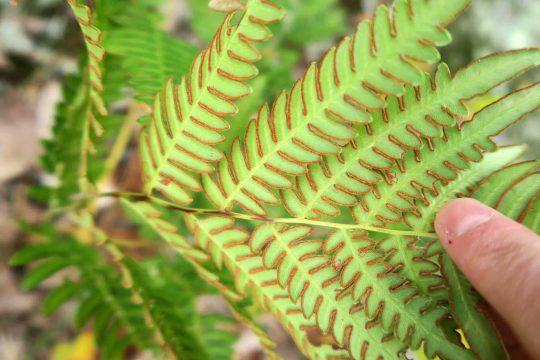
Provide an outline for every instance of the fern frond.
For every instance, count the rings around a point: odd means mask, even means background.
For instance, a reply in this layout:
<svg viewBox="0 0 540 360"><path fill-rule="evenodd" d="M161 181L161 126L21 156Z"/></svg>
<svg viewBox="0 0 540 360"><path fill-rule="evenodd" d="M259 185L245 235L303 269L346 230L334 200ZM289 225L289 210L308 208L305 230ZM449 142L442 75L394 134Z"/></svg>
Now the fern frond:
<svg viewBox="0 0 540 360"><path fill-rule="evenodd" d="M526 226L536 233L536 234L540 234L540 197L537 196L531 200L527 206L526 210L524 211L523 216L522 224Z"/></svg>
<svg viewBox="0 0 540 360"><path fill-rule="evenodd" d="M355 302L360 302L361 306L357 304L357 310L363 310L368 318L373 319L378 318L384 328L393 330L395 335L412 349L423 347L425 353L432 358L436 354L446 357L453 352L459 353L460 358L470 358L471 354L446 339L440 323L448 310L439 306L432 297L432 287L438 286L439 280L434 274L439 270L436 265L421 256L422 247L415 245L416 239L390 238L375 242L364 234L339 230L329 235L324 244L325 253L331 254L334 267L340 272L340 284L345 288L350 287L351 295Z"/></svg>
<svg viewBox="0 0 540 360"><path fill-rule="evenodd" d="M426 263L422 263L422 267L418 266L420 261L434 264L431 259L436 258L440 266L436 266L428 276L424 275L419 278L409 277L419 289L424 288L432 299L436 301L450 301L449 307L453 319L464 333L473 351L485 358L496 359L504 355L505 351L499 342L490 322L478 309L480 298L471 288L471 286L455 265L443 251L439 242L435 241L428 242L421 248L412 253L402 246L403 240L395 238L382 244L394 249L397 258L405 264L403 270L408 274L421 274L422 268L426 267ZM410 226L416 229L424 229L430 227L436 213L442 205L460 193L467 194L477 182L519 157L525 150L523 146L514 146L500 149L493 153L487 153L479 163L470 163L470 168L460 172L455 180L445 185L435 184L436 194L426 191L424 193L427 204L418 205L418 215L407 213L405 219Z"/></svg>
<svg viewBox="0 0 540 360"><path fill-rule="evenodd" d="M92 24L98 21L89 8L74 1L69 1L71 8L83 33L85 49L79 59L77 73L66 77L62 88L63 100L57 105L52 133L52 139L43 141L44 154L40 158L40 163L49 174L56 176L58 184L51 188L35 188L43 200L47 200L51 206L62 206L67 204L70 196L87 189L88 182L93 183L99 176L102 170L102 164L98 161L88 161L90 156L95 160L103 155L107 138L113 134L119 123L118 118L114 116L103 116L107 111L107 107L110 101L117 99L116 89L108 89L114 74L102 69L115 65L110 59L104 59L104 51L101 45L102 32Z"/></svg>
<svg viewBox="0 0 540 360"><path fill-rule="evenodd" d="M426 146L421 149L416 155L406 158L404 172L395 175L396 179L390 184L382 183L378 185L376 195L366 194L363 198L363 206L356 206L354 215L358 223L385 226L390 222L402 222L403 212L415 212L418 207L413 200L424 200L423 190L435 192L434 185L438 180L444 184L455 180L459 172L470 167L470 163L481 161L484 152L497 150L497 145L490 139L535 109L540 105L540 84L536 84L515 92L494 103L477 113L470 122L466 122L461 128L447 128L444 139L431 139L433 151Z"/></svg>
<svg viewBox="0 0 540 360"><path fill-rule="evenodd" d="M103 84L102 63L105 56L105 50L102 45L102 31L93 24L93 15L90 9L86 5L77 3L77 0L67 0L82 31L87 52L87 62L84 74L84 87L80 100L84 105L81 104L84 122L81 137L80 158L78 172L80 183L83 189L87 187L88 156L95 152L92 136L101 137L104 132L103 126L98 119L98 117L107 115L107 109L102 94L104 89Z"/></svg>
<svg viewBox="0 0 540 360"><path fill-rule="evenodd" d="M124 286L132 290L133 301L145 307L145 320L153 329L157 337L156 341L159 346L168 350L167 357L173 354L178 358L191 358L210 359L202 343L195 334L193 327L188 325L193 321L182 310L190 306L190 294L182 294L182 289L170 289L167 285L159 287L133 259L125 257L118 260L126 270L124 276Z"/></svg>
<svg viewBox="0 0 540 360"><path fill-rule="evenodd" d="M27 274L22 284L28 289L36 287L46 279L61 270L68 268L76 268L80 274L80 280L75 284L66 282L48 297L45 303L50 313L72 298L78 299L79 304L75 317L78 328L84 326L90 319L94 317L94 331L103 356L109 359L120 359L126 347L133 344L146 349L157 349L156 345L152 340L152 329L145 324L142 308L131 301L131 292L121 286L118 274L113 268L102 262L99 254L95 249L82 245L72 238L62 239L55 235L54 242L45 242L26 247L18 253L14 255L10 261L12 265L23 265L39 260L40 264Z"/></svg>
<svg viewBox="0 0 540 360"><path fill-rule="evenodd" d="M318 241L305 240L311 231L309 227L277 227L270 225L264 225L256 229L250 240L250 246L253 252L258 253L262 252L263 262L266 267L277 268L279 284L288 289L289 295L294 302L300 301L304 315L309 318L315 314L319 327L325 332L333 333L338 343L342 345L343 336L348 326L353 327L349 346L353 356L358 356L359 344L355 344L358 339L359 324L354 322L357 317L369 321L375 321L381 329L388 331L387 335L393 334L405 344L414 349L423 346L429 356L459 353L461 358L471 358L471 354L448 341L438 324L439 320L445 313L444 309L434 309L425 312L429 300L415 295L412 287L402 287L405 279L397 274L393 273L390 265L384 262L384 253L372 248L373 241L354 241L346 231L336 231L326 241L324 247L331 252L338 248L334 265L341 264L339 273L333 269L327 257L319 255L322 243ZM353 305L348 310L352 319L344 320L339 315L345 302ZM332 283L336 284L335 295L331 296L332 292L327 286Z"/></svg>
<svg viewBox="0 0 540 360"><path fill-rule="evenodd" d="M88 56L88 83L89 81L88 99L92 103L88 116L94 116L94 111L101 115L107 115L107 110L101 95L103 90L102 77L103 79L101 64L105 56L105 50L102 43L102 31L93 24L93 15L90 9L85 5L80 4L75 0L67 0L73 12L83 34ZM89 120L97 136L101 133L100 127L95 117L91 117Z"/></svg>
<svg viewBox="0 0 540 360"><path fill-rule="evenodd" d="M307 337L306 331L318 329L317 325L312 321L305 320L301 310L291 302L286 293L275 281L272 285L265 285L256 283L252 283L253 291L257 292L260 286L266 286L270 288L269 291L273 296L273 298L266 298L260 302L266 305L263 306L278 319L301 351L307 358L317 360L337 360L349 358L349 353L344 349L338 348L334 348L335 344L328 344L324 343L319 345L312 344ZM268 276L274 279L276 275L273 273ZM272 272L276 270L260 270Z"/></svg>
<svg viewBox="0 0 540 360"><path fill-rule="evenodd" d="M429 139L443 137L443 129L456 125L456 116L468 117L468 108L463 104L465 100L482 94L528 69L540 63L540 51L534 48L492 55L478 60L458 72L453 78L445 64L440 65L433 79L427 73L421 85L415 88L408 87L401 98L388 98L386 109L372 112L373 122L360 129L354 143L344 148L340 156L325 156L320 163L311 165L306 176L297 178L295 190L284 191L282 195L285 204L292 215L301 218L317 218L321 216L339 216L339 206L353 207L358 201L357 196L371 191L372 185L383 180L377 170L387 170L404 157L408 149L419 149L422 145L421 136Z"/></svg>
<svg viewBox="0 0 540 360"><path fill-rule="evenodd" d="M435 194L430 191L425 191L424 195L428 200L420 206L417 207L417 214L413 213L405 213L405 220L412 229L423 230L433 228L432 223L438 210L447 202L461 194L467 194L482 180L513 162L523 155L526 150L526 146L513 146L501 148L493 153L486 153L481 161L477 163L471 163L469 168L460 172L455 180L444 186L440 184L434 184Z"/></svg>
<svg viewBox="0 0 540 360"><path fill-rule="evenodd" d="M392 271L398 274L404 278L407 284L413 285L418 295L424 296L430 300L425 307L441 306L446 307L446 301L448 298L448 293L444 283L444 279L440 274L440 265L426 254L432 242L417 237L393 236L378 241L377 248L385 252L385 260L393 267ZM375 233L370 235L374 237Z"/></svg>
<svg viewBox="0 0 540 360"><path fill-rule="evenodd" d="M192 200L187 190L201 190L198 181L190 172L205 173L212 171L212 163L222 159L222 153L212 146L225 140L221 132L229 127L223 117L234 114L237 110L232 100L247 96L252 89L244 82L257 74L257 69L253 64L261 56L252 43L267 40L271 34L264 24L279 20L282 15L281 9L266 0L250 0L245 7L245 12L238 25L232 25L232 14L228 16L207 49L198 55L192 64L190 73L184 78L179 86L175 86L171 80L167 81L162 92L155 97L152 118L141 135L141 152L145 181L145 192L150 193L157 191L180 204L187 204Z"/></svg>
<svg viewBox="0 0 540 360"><path fill-rule="evenodd" d="M472 196L477 199L496 209L507 216L524 224L536 233L540 232L539 223L538 206L540 190L539 179L540 177L538 169L540 165L538 161L532 161L515 164L504 168L483 180L474 191Z"/></svg>
<svg viewBox="0 0 540 360"><path fill-rule="evenodd" d="M426 2L397 0L391 13L385 6L380 6L371 21L360 23L354 38L345 38L336 48L332 48L325 56L320 65L312 64L301 79L296 82L289 94L282 92L275 101L271 113L263 106L257 119L249 124L245 138L245 152L235 143L230 152L230 160L223 159L218 166L220 170L217 175L219 186L210 176L204 175L203 185L208 197L219 209L228 210L236 203L248 211L258 215L264 214L261 203L277 204L276 196L269 193L268 185L275 188L291 188L292 184L284 175L303 175L308 164L318 162L321 154L338 154L343 146L354 138L356 133L350 124L365 124L371 121L370 109L384 108L384 95L402 95L405 83L417 85L422 82L422 72L415 67L420 63L433 63L440 58L434 46L446 45L451 40L443 26L468 4L467 0L453 1L441 0Z"/></svg>
<svg viewBox="0 0 540 360"><path fill-rule="evenodd" d="M540 202L539 198L540 190L538 184L540 161L530 161L511 165L496 172L482 181L472 193L473 197L495 208L504 214L520 222L536 233L540 233Z"/></svg>
<svg viewBox="0 0 540 360"><path fill-rule="evenodd" d="M105 40L105 46L108 52L121 57L124 70L129 77L138 101L151 104L156 93L160 91L167 78L172 77L174 83L179 81L182 74L187 73L191 63L197 53L196 48L192 45L171 36L156 26L143 25L137 28L131 27L123 27L109 32Z"/></svg>
<svg viewBox="0 0 540 360"><path fill-rule="evenodd" d="M480 359L490 359L499 360L507 359L508 356L501 339L493 324L481 307L482 300L478 293L473 289L471 285L452 260L446 253L442 254L439 259L442 275L445 279L449 292L449 298L451 311L454 319L465 335L471 349Z"/></svg>
<svg viewBox="0 0 540 360"><path fill-rule="evenodd" d="M540 161L528 161L510 165L499 170L483 180L476 186L471 195L473 197L481 201L487 205L493 207L497 205L508 189L518 182L524 179L540 167Z"/></svg>
<svg viewBox="0 0 540 360"><path fill-rule="evenodd" d="M281 315L285 309L286 317L290 313L295 315L305 313L305 310L300 310L291 297L279 284L278 280L279 276L277 270L264 268L264 258L254 255L245 242L248 237L247 233L234 227L234 223L231 219L218 217L199 219L193 215L187 215L190 222L194 223L195 232L198 243L212 253L217 266L227 265L235 275L237 288L245 290L251 288L260 299L265 300L266 306L270 306L269 310L276 310L276 306L270 303L275 299L287 307L281 308ZM317 304L317 314L314 320L318 327L333 334L338 344L343 345L349 342L354 359L363 356L367 359L374 359L386 355L390 359L403 349L403 345L392 339L379 326L368 326L368 321L360 316L350 316L349 311L354 305L353 301L348 296L337 301L336 296L339 285L335 282L325 282L321 281L313 284L312 289L320 300L312 300L308 298L313 307ZM303 283L298 282L299 288L293 289L299 296L302 292ZM342 331L332 331L334 326L338 327ZM288 288L289 294L292 289Z"/></svg>
<svg viewBox="0 0 540 360"><path fill-rule="evenodd" d="M133 202L123 199L122 203L125 209L138 219L138 222L144 224L150 228L160 237L167 242L187 260L192 265L199 276L209 284L217 289L224 297L228 301L230 309L237 319L249 328L256 334L264 348L266 353L272 358L276 358L274 351L275 343L271 340L263 329L251 319L251 314L245 310L245 304L238 303L246 297L236 290L229 278L229 274L221 268L216 268L214 264L209 262L209 257L206 252L192 244L187 242L183 237L176 232L177 227L162 218L159 210L147 202ZM193 224L186 218L189 229L193 231Z"/></svg>
<svg viewBox="0 0 540 360"><path fill-rule="evenodd" d="M188 258L195 258L196 262L192 263L198 271L199 276L220 290L226 299L230 300L230 306L233 313L257 335L268 353L273 354L272 348L276 345L258 325L249 319L249 314L246 314L245 307L238 307L236 304L246 296L244 287L238 287L238 291L245 295L242 295L231 289L219 281L219 276L222 272L209 266L204 266L203 262L207 257L194 257L186 252L184 243L184 247L180 248L179 252ZM159 218L159 211L148 203L144 202L133 203L126 200L122 200L124 207L141 219L138 220L157 231L159 229L159 235L171 244L180 243L176 238L181 238L180 235L174 234L169 230L175 227L169 223ZM303 321L295 321L289 318L284 318L283 324L289 329L291 334L301 349L314 358L331 358L330 355L335 356L340 355L340 352L323 346L321 349L316 349L310 344L306 343L305 332L302 330L304 325L310 325ZM194 217L187 216L189 229L197 229L200 225L199 220ZM273 302L261 302L265 308L273 306ZM276 314L283 308L274 306L272 312ZM329 356L320 356L321 352ZM196 251L194 247L192 245L192 251Z"/></svg>
<svg viewBox="0 0 540 360"><path fill-rule="evenodd" d="M537 197L540 192L540 172L535 172L522 179L506 190L504 194L495 207L500 212L513 219L522 220L524 212L527 210L527 205Z"/></svg>
<svg viewBox="0 0 540 360"><path fill-rule="evenodd" d="M228 316L221 315L217 314L213 315L203 315L196 318L197 322L194 327L202 342L206 353L208 353L208 359L213 360L229 360L234 358L234 346L238 341L238 336L227 329L226 326L235 323L234 319ZM201 356L198 354L194 354L194 359L198 359Z"/></svg>

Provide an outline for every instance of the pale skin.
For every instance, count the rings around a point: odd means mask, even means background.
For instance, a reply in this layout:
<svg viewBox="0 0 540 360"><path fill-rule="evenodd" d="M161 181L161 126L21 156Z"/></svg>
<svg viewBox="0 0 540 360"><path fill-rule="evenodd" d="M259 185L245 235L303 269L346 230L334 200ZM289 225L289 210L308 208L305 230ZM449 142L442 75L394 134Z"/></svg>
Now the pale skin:
<svg viewBox="0 0 540 360"><path fill-rule="evenodd" d="M495 311L497 327L506 343L512 359L540 359L540 237L527 228L473 199L457 199L444 206L439 212L435 222L435 228L443 245L449 254L473 285L491 305Z"/></svg>

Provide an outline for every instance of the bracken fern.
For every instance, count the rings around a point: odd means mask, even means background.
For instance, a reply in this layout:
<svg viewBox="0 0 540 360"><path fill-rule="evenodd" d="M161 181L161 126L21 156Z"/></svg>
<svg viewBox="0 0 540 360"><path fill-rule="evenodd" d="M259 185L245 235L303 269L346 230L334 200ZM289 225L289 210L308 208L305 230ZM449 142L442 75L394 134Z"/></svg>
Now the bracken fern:
<svg viewBox="0 0 540 360"><path fill-rule="evenodd" d="M93 316L94 328L106 358L120 358L129 345L151 350L160 355L185 359L230 358L233 337L217 325L232 321L195 312L195 297L216 290L224 299L232 315L257 335L268 357L278 358L274 342L256 320L261 311L273 314L305 355L313 359L393 359L405 356L406 350L421 350L428 358L457 359L505 359L508 353L486 314L482 300L441 247L433 231L433 221L441 205L454 198L469 195L540 232L540 182L537 161L517 162L526 150L524 146L497 147L495 136L540 106L540 84L529 84L478 110L471 101L540 64L540 49L532 48L498 53L476 60L453 75L436 50L452 41L445 27L468 6L470 0L396 0L391 7L380 5L370 19L361 22L352 36L345 37L285 90L275 93L273 76L285 73L272 60L299 57L299 53L280 51L282 43L301 45L304 38L321 39L344 31L342 12L331 2L329 17L318 36L316 25L298 22L312 12L321 15L325 2L211 0L210 8L228 12L209 43L197 56L193 46L162 31L154 3L121 0L130 10L129 20L120 4L102 0L102 13L74 0L68 0L84 35L86 50L78 76L65 89L77 89L78 96L67 96L59 109L54 139L47 144L43 162L49 172L61 167L59 187L47 191L54 219L68 217L76 230L55 229L51 224L27 228L47 241L27 247L13 257L12 264L23 265L39 260L22 285L31 289L62 268L76 268L81 275L52 291L44 304L49 313L70 299L78 298L77 322L80 327ZM177 254L142 262L104 229L100 229L97 207L99 197L118 197L127 217L146 237L158 239ZM139 143L143 192L103 192L103 179L109 178L128 142L134 113L143 111ZM129 83L136 96L124 124L107 126L112 103ZM77 136L78 157L58 154L60 144L71 136ZM205 38L215 16L194 20L195 33ZM96 147L98 154L110 154L105 169L95 167L89 149ZM104 127L117 142L96 141ZM294 13L289 23L279 24L287 9ZM120 68L119 79L103 76ZM73 165L80 170L76 176L64 171ZM318 342L308 338L311 331L322 335ZM195 15L205 10L192 2Z"/></svg>

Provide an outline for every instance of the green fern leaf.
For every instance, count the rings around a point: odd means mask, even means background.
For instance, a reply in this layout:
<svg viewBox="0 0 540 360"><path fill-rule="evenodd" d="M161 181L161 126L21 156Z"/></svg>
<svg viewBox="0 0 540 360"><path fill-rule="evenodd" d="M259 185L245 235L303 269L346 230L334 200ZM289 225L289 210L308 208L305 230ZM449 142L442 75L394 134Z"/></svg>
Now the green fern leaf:
<svg viewBox="0 0 540 360"><path fill-rule="evenodd" d="M156 27L146 25L141 28L122 28L110 32L104 41L107 51L122 58L122 63L125 73L130 77L133 88L136 94L135 98L139 101L149 104L153 101L155 94L159 92L167 79L171 77L175 83L179 81L181 75L188 72L191 63L197 53L194 46L173 37Z"/></svg>
<svg viewBox="0 0 540 360"><path fill-rule="evenodd" d="M491 324L484 314L478 311L480 297L472 290L470 285L447 255L443 252L439 242L435 241L428 242L424 247L412 252L407 248L403 249L403 239L394 238L384 243L392 250L393 246L397 258L406 265L403 269L416 286L437 302L450 300L450 309L453 319L464 333L473 351L482 357L491 359L504 358L505 350L497 340L498 337ZM487 153L479 163L472 163L470 168L465 170L459 174L457 179L444 186L436 186L437 193L424 192L425 200L429 205L418 206L420 218L413 214L406 213L406 222L415 229L425 229L430 225L440 207L459 193L468 193L470 187L505 165L513 161L521 155L525 149L517 146L500 149L493 153ZM440 266L434 268L426 275L426 263L433 264L430 259L437 256ZM422 254L416 252L421 250Z"/></svg>
<svg viewBox="0 0 540 360"><path fill-rule="evenodd" d="M98 136L102 131L99 124L93 115L94 111L101 115L107 115L107 110L101 95L103 89L101 63L105 56L105 51L102 45L102 31L92 24L93 14L87 6L79 4L76 0L67 0L73 12L83 34L88 56L88 80L89 84L88 97L92 105L89 111L89 121Z"/></svg>
<svg viewBox="0 0 540 360"><path fill-rule="evenodd" d="M385 110L372 112L374 121L359 132L353 144L344 148L339 157L325 156L319 164L310 165L307 176L297 178L295 191L289 190L283 192L283 201L292 215L299 218L317 218L321 216L339 216L339 206L351 207L358 203L357 196L371 191L373 185L383 180L377 170L387 170L393 167L396 161L401 161L408 149L418 149L422 146L421 137L434 138L442 137L444 129L455 125L456 121L454 114L464 117L468 117L468 110L464 104L464 100L480 95L536 65L540 64L540 50L528 49L492 55L474 62L467 67L459 71L452 78L446 65L440 65L433 81L426 75L422 84L417 88L408 88L402 98L389 98Z"/></svg>
<svg viewBox="0 0 540 360"><path fill-rule="evenodd" d="M339 230L332 233L325 241L324 245L325 253L332 254L333 267L340 272L340 285L345 288L351 286L351 296L355 302L360 302L364 305L360 307L370 319L378 318L384 328L393 329L397 337L415 350L423 345L426 354L431 357L437 354L448 357L452 352L460 354L460 358L470 358L471 354L447 340L439 324L446 311L443 307L429 307L432 301L427 295L429 291L429 282L420 293L416 287L422 285L423 281L413 283L401 273L398 264L387 262L389 256L392 260L392 254L382 251L383 247L379 242L375 248L375 242L364 235L360 235L343 230ZM423 266L423 272L427 268L432 273L437 270L430 267ZM427 276L420 271L415 277ZM413 247L409 250L415 251Z"/></svg>
<svg viewBox="0 0 540 360"><path fill-rule="evenodd" d="M58 185L51 189L47 188L45 196L41 196L43 200L47 200L53 206L62 206L67 204L71 196L89 188L89 183L94 183L102 172L104 167L101 161L96 160L102 157L107 147L107 141L114 133L120 122L117 116L107 116L107 106L118 98L119 88L111 87L111 83L117 74L107 70L118 65L112 59L104 59L104 50L102 46L102 31L93 24L101 21L86 6L74 1L69 1L84 37L85 50L79 60L77 74L68 76L62 87L63 100L56 108L52 139L43 141L44 154L39 160L48 173L57 177Z"/></svg>
<svg viewBox="0 0 540 360"><path fill-rule="evenodd" d="M530 201L537 197L540 192L540 172L536 172L520 180L506 191L500 201L496 204L496 208L501 212L510 218L518 220L522 219L525 212Z"/></svg>
<svg viewBox="0 0 540 360"><path fill-rule="evenodd" d="M232 301L237 301L243 299L240 295L230 289L218 275L219 271L209 268L205 263L210 258L207 254L186 241L186 239L176 232L177 227L161 218L161 214L158 209L147 202L132 202L122 198L122 205L138 222L146 225L155 232L156 235L161 238L193 265L198 275L210 284L215 287L228 299Z"/></svg>
<svg viewBox="0 0 540 360"><path fill-rule="evenodd" d="M471 162L479 162L483 156L483 152L497 150L496 145L490 138L498 134L530 112L535 110L540 104L540 83L520 90L485 108L476 114L470 122L466 122L461 128L448 128L444 139L433 139L432 144L435 151L431 151L427 146L421 149L416 161L409 159L405 161L406 168L404 173L396 175L395 181L390 185L382 183L377 188L377 197L371 193L363 197L364 205L355 207L355 217L358 223L385 226L390 222L401 222L404 212L415 212L418 206L412 201L423 198L422 189L436 191L433 187L436 181L447 183L456 179L458 173L463 169L469 168Z"/></svg>
<svg viewBox="0 0 540 360"><path fill-rule="evenodd" d="M85 84L83 97L78 100L84 102L82 111L84 115L84 120L80 151L80 159L79 163L78 174L80 185L83 189L87 187L88 155L95 153L94 142L93 144L92 135L99 137L103 135L104 131L103 126L98 119L98 117L107 115L107 110L103 97L102 99L103 85L102 63L105 56L105 51L102 45L102 31L92 24L93 20L93 15L89 8L85 5L80 4L75 0L67 0L72 10L84 36L85 44L87 51L87 63L84 75Z"/></svg>
<svg viewBox="0 0 540 360"><path fill-rule="evenodd" d="M225 140L220 132L228 128L228 124L222 117L235 114L237 110L232 101L248 95L252 90L244 81L257 75L257 69L252 63L258 60L260 55L251 43L266 40L270 37L270 32L263 24L279 20L282 15L281 9L269 2L258 0L250 0L246 5L246 11L237 26L231 25L233 15L229 15L207 49L197 56L187 77L176 87L170 79L165 85L162 93L157 95L154 102L152 119L141 135L141 156L143 161L145 178L145 191L150 194L155 190L183 205L193 201L186 189L198 191L200 186L197 180L190 172L203 173L212 171L212 163L221 159L223 155L212 146Z"/></svg>
<svg viewBox="0 0 540 360"><path fill-rule="evenodd" d="M540 234L540 197L536 196L533 200L530 201L525 212L524 211L523 217L522 224L526 226L536 233L536 234Z"/></svg>
<svg viewBox="0 0 540 360"><path fill-rule="evenodd" d="M168 351L168 356L173 355L179 358L191 358L210 359L200 339L197 338L196 333L192 327L188 325L193 319L188 318L185 309L189 308L191 294L183 294L181 289L169 289L168 285L156 287L155 280L151 278L138 263L128 257L120 260L129 277L124 279L124 283L131 289L134 296L134 301L146 307L150 325L158 336L157 343ZM229 342L229 352L231 352L231 342ZM210 329L206 329L207 333Z"/></svg>
<svg viewBox="0 0 540 360"><path fill-rule="evenodd" d="M437 353L442 354L459 353L462 358L471 358L471 354L459 347L448 342L437 324L445 310L437 309L426 313L422 311L429 299L415 297L413 288L398 289L404 281L402 277L391 272L391 268L383 260L384 254L373 249L373 242L353 240L347 231L336 231L324 243L325 252L336 252L333 264L339 268L339 273L334 270L326 257L318 255L322 245L320 241L306 240L312 228L307 227L288 227L277 228L271 225L263 225L255 230L250 240L250 247L254 253L262 253L264 266L268 268L278 268L278 283L287 289L291 298L295 302L300 301L304 315L309 318L315 314L319 326L323 331L333 333L341 345L346 326L352 326L353 331L350 346L359 346L352 341L359 335L353 330L359 325L354 322L355 317L363 317L359 311L363 310L368 320L376 320L383 329L391 329L399 339L415 350L423 345L430 356ZM352 318L346 321L333 312L342 307L341 299L346 297L354 304L349 310ZM335 283L338 278L335 298L328 296L332 293L326 284ZM352 356L357 356L358 349L350 348ZM351 297L346 296L349 291Z"/></svg>
<svg viewBox="0 0 540 360"><path fill-rule="evenodd" d="M384 108L383 94L398 95L403 93L403 83L418 84L422 82L422 73L414 65L423 62L431 63L439 60L439 55L433 45L443 46L450 41L449 35L442 27L468 4L468 0L456 1L441 0L426 2L400 0L395 3L392 13L384 6L379 7L371 22L367 21L360 24L354 38L345 38L336 48L332 48L325 56L320 65L312 64L301 79L296 82L289 95L282 91L274 103L271 114L265 106L261 108L258 118L249 124L245 137L245 154L239 144L233 144L230 154L230 160L223 159L218 166L218 184L208 175L203 176L203 187L209 199L221 210L228 210L236 203L247 211L259 215L266 214L261 203L274 204L280 202L269 188L289 188L293 185L284 175L304 175L307 164L319 162L319 156L325 154L339 154L342 146L354 138L356 132L349 124L365 124L371 121L370 109Z"/></svg>
<svg viewBox="0 0 540 360"><path fill-rule="evenodd" d="M448 297L448 293L443 278L440 274L440 267L438 263L426 255L431 243L416 237L390 236L378 241L377 246L378 249L385 252L385 261L393 267L393 271L403 277L410 285L414 286L417 293L430 299L426 307L442 306L446 308L446 304ZM370 236L374 237L375 233Z"/></svg>
<svg viewBox="0 0 540 360"><path fill-rule="evenodd" d="M234 222L228 218L214 217L203 219L199 219L193 215L187 215L194 227L198 243L214 255L213 258L217 266L227 265L235 274L237 288L245 290L251 288L268 305L269 300L277 299L285 306L286 314L299 312L305 314L304 306L302 301L302 309L298 309L291 295L291 290L298 294L297 301L302 291L303 283L297 282L298 288L287 287L288 294L276 281L279 277L278 272L271 268L265 268L263 257L255 256L250 249L244 242L248 237L247 233L234 227ZM316 317L313 319L323 331L332 333L337 343L341 345L350 344L350 350L355 358L359 358L363 353L366 359L376 359L380 356L388 356L392 358L403 349L403 345L389 337L379 326L368 326L368 321L361 316L350 316L349 311L354 305L353 301L348 296L338 300L336 296L339 286L336 282L327 282L319 278L319 282L313 284L312 289L319 300L309 299L306 295L305 300L312 304L312 312L307 318L313 318L314 307L317 303ZM276 310L275 303L269 310ZM348 332L349 327L352 331Z"/></svg>
<svg viewBox="0 0 540 360"><path fill-rule="evenodd" d="M78 270L81 278L76 285L66 282L49 295L44 304L44 309L48 312L53 311L70 299L76 299L80 303L76 316L79 326L83 326L90 318L94 317L96 338L104 357L111 359L120 359L123 351L129 344L136 344L144 348L155 349L155 344L151 340L151 330L146 324L140 307L134 305L131 300L131 292L121 287L117 272L113 268L102 262L99 253L94 249L80 244L75 239L69 238L64 239L57 234L47 235L40 229L33 229L40 235L45 235L47 242L36 244L25 248L11 259L12 264L21 265L40 260L40 265L27 274L23 282L27 287L35 287L58 271L70 268Z"/></svg>
<svg viewBox="0 0 540 360"><path fill-rule="evenodd" d="M467 194L482 180L513 162L523 155L526 150L526 146L513 146L502 148L492 153L486 153L481 161L477 163L471 163L469 169L466 169L459 173L456 179L445 186L438 184L434 184L435 193L428 191L424 192L424 204L417 207L418 214L410 213L405 213L405 220L410 227L417 230L424 230L429 228L433 228L432 223L437 212L445 203L461 194Z"/></svg>
<svg viewBox="0 0 540 360"><path fill-rule="evenodd" d="M275 344L268 336L264 330L251 319L251 314L241 307L239 302L246 297L231 287L228 274L207 261L209 258L207 254L200 249L189 243L180 235L176 233L177 227L161 218L161 214L159 210L147 202L131 202L122 198L122 206L137 219L137 222L145 225L152 229L157 235L167 242L177 251L188 260L201 278L219 291L230 303L230 309L238 320L243 323L255 333L263 345L267 354L274 357L274 350ZM194 226L187 217L188 227L194 232Z"/></svg>
<svg viewBox="0 0 540 360"><path fill-rule="evenodd" d="M540 161L530 161L514 164L503 168L480 182L471 195L475 198L492 207L496 206L509 188L519 181L524 179L540 166Z"/></svg>
<svg viewBox="0 0 540 360"><path fill-rule="evenodd" d="M460 328L464 333L472 349L479 358L484 359L507 359L508 355L503 345L499 334L495 331L491 320L487 318L485 312L480 309L481 298L472 288L469 282L453 262L447 254L443 254L440 259L443 275L448 284L450 295L450 304L454 318L458 323Z"/></svg>

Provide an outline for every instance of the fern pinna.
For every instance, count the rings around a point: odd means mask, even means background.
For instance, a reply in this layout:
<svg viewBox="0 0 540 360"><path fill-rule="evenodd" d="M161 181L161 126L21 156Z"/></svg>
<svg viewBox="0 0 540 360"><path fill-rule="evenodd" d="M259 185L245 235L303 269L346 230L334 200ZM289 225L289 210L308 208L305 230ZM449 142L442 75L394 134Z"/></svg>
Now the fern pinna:
<svg viewBox="0 0 540 360"><path fill-rule="evenodd" d="M162 31L156 4L129 0L99 1L92 10L81 1L68 0L84 33L86 49L78 76L65 89L80 89L59 107L54 139L47 144L43 162L51 173L61 168L58 187L47 190L52 219L70 220L71 228L46 226L36 231L45 244L30 246L11 259L15 266L41 261L28 275L25 284L29 289L63 268L76 268L81 276L52 291L44 306L50 312L70 299L78 299L78 325L93 317L98 340L107 358L119 358L129 346L180 359L230 358L234 337L219 327L232 319L196 313L194 303L199 294L218 293L223 297L233 317L256 334L269 358L279 358L274 342L256 320L261 311L273 314L307 358L319 359L402 359L409 350L434 359L504 359L509 355L482 307L482 300L441 247L433 230L433 220L442 205L455 197L475 197L539 233L540 229L538 161L519 162L526 146L497 146L495 136L540 106L540 84L527 84L479 109L473 101L540 64L540 50L534 47L485 56L452 74L436 49L452 41L445 27L469 5L470 0L396 0L391 7L382 5L349 36L345 37L287 89L276 93L272 77L284 73L277 64L294 50L280 51L282 44L302 45L303 7L320 15L325 1L212 0L209 7L229 13L207 19L224 18L207 46L195 56L195 46ZM102 197L119 198L128 224L137 224L142 238L155 239L156 254L145 261L100 227ZM103 191L105 181L127 147L135 114L142 112L139 145L143 192ZM123 123L108 126L113 103L129 85L134 92L133 105ZM341 34L343 14L333 1L324 28ZM80 157L59 154L59 145L75 131L81 131L75 144ZM87 131L100 123L114 141L94 141ZM193 24L194 33L205 39L212 21ZM87 150L95 145L98 154L110 154L103 169ZM195 15L206 11L198 1L190 1ZM81 169L76 177L64 169L73 166ZM287 11L292 12L290 22L279 23ZM322 335L312 342L310 331ZM114 274L109 281L102 276L108 271Z"/></svg>

